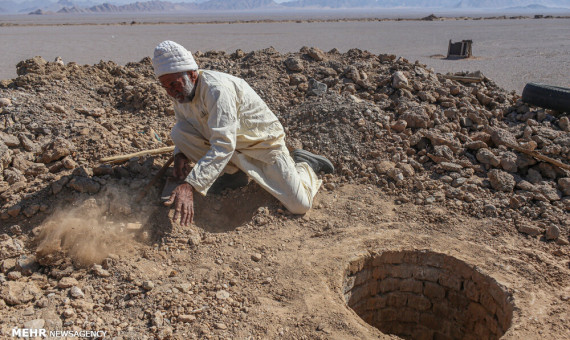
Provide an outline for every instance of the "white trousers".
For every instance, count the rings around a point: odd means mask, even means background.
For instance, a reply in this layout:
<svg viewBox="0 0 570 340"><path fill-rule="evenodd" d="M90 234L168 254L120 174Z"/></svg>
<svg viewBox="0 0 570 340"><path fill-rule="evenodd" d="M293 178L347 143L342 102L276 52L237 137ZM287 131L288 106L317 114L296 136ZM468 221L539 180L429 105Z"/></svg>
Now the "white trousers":
<svg viewBox="0 0 570 340"><path fill-rule="evenodd" d="M235 152L224 170L225 173L233 174L240 169L276 198L293 214L305 214L312 206L314 197L322 183L313 170L307 163L303 162L296 164L290 155L286 147L282 144L281 151L275 158L275 162L271 164L255 159L237 151ZM171 136L177 148L187 157L195 163L205 155L210 148L209 142L200 135L190 124L179 122L172 129Z"/></svg>

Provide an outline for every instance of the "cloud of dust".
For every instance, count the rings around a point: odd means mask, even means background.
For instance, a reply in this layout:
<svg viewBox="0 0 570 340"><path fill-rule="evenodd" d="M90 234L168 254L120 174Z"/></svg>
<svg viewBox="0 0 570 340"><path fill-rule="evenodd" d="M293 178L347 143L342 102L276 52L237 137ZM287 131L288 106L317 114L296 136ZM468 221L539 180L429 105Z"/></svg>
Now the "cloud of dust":
<svg viewBox="0 0 570 340"><path fill-rule="evenodd" d="M40 227L40 231L36 239L37 243L36 258L41 265L55 265L69 258L77 266L85 267L96 263L100 263L110 254L123 255L133 248L137 243L136 239L144 238L142 227L149 216L144 217L132 210L130 201L134 195L116 188L110 188L100 195L89 198L77 204L57 209Z"/></svg>

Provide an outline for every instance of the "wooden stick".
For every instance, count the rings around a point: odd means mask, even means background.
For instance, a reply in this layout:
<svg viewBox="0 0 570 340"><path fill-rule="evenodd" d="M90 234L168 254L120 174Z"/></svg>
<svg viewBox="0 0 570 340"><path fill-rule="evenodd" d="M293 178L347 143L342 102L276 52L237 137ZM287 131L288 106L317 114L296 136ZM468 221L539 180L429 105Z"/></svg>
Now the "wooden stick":
<svg viewBox="0 0 570 340"><path fill-rule="evenodd" d="M138 157L148 155L153 155L166 153L174 151L174 146L165 147L156 149L142 151L140 152L123 155L101 158L99 162L106 163L118 163L123 162L130 159L134 157Z"/></svg>
<svg viewBox="0 0 570 340"><path fill-rule="evenodd" d="M469 83L475 83L483 81L484 78L483 78L464 76L448 75L444 75L445 78L462 82Z"/></svg>
<svg viewBox="0 0 570 340"><path fill-rule="evenodd" d="M540 160L545 161L554 165L560 168L570 171L570 165L561 162L541 154L535 151L528 150L523 148L518 145L516 145L503 141L502 142L504 145L516 150L517 151L524 153Z"/></svg>
<svg viewBox="0 0 570 340"><path fill-rule="evenodd" d="M146 195L148 191L155 183L158 179L164 175L170 165L174 160L174 156L171 156L168 160L162 167L159 171L145 187L140 191L135 199L136 203L140 202Z"/></svg>

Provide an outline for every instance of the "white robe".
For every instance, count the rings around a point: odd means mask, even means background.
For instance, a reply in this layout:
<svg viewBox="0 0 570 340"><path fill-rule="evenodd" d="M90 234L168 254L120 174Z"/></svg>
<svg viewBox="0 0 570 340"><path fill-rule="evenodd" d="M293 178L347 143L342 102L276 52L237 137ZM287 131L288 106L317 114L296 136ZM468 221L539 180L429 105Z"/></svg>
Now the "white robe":
<svg viewBox="0 0 570 340"><path fill-rule="evenodd" d="M175 153L182 152L196 164L185 180L204 196L216 179L223 173L235 173L239 168L284 204L287 209L296 214L303 214L311 208L313 199L322 183L308 164L304 162L295 164L285 145L285 135L282 125L260 97L244 80L221 72L201 70L197 79L195 96L190 103L175 103L176 123L172 130L171 136L176 146Z"/></svg>

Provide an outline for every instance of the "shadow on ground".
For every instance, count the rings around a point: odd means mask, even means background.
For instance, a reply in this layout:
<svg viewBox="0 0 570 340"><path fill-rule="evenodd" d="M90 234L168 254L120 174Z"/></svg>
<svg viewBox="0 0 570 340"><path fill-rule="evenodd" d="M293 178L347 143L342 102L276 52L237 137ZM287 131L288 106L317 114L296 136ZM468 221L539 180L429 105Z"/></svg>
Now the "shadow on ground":
<svg viewBox="0 0 570 340"><path fill-rule="evenodd" d="M231 231L244 224L250 222L259 209L271 205L279 204L277 200L254 182L250 182L246 187L237 190L227 191L219 195L209 195L207 196L195 195L195 216L194 223L200 228L208 232L215 233L221 233Z"/></svg>

